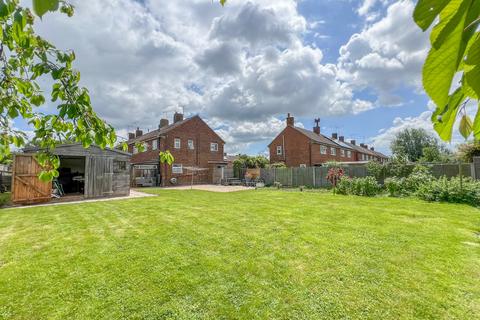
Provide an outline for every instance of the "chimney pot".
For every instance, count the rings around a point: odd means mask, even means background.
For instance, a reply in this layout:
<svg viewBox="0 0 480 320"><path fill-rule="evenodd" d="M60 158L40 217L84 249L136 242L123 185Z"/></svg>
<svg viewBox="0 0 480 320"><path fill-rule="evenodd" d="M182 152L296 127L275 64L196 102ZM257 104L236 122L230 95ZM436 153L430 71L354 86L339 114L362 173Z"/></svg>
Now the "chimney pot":
<svg viewBox="0 0 480 320"><path fill-rule="evenodd" d="M345 140L344 136L340 136L339 139L341 142L344 142Z"/></svg>
<svg viewBox="0 0 480 320"><path fill-rule="evenodd" d="M128 133L128 140L132 140L135 139L135 133Z"/></svg>
<svg viewBox="0 0 480 320"><path fill-rule="evenodd" d="M175 112L174 117L174 123L176 123L182 121L183 121L184 117L183 119L184 115L181 113Z"/></svg>
<svg viewBox="0 0 480 320"><path fill-rule="evenodd" d="M295 123L294 118L294 116L293 118L289 112L288 115L286 122L287 122L287 126L289 126L293 127Z"/></svg>
<svg viewBox="0 0 480 320"><path fill-rule="evenodd" d="M351 142L349 142L353 145L356 145L356 140L351 140Z"/></svg>
<svg viewBox="0 0 480 320"><path fill-rule="evenodd" d="M138 126L135 132L135 137L139 137L143 135L143 131L139 129L139 128Z"/></svg>
<svg viewBox="0 0 480 320"><path fill-rule="evenodd" d="M375 151L374 147L371 147L370 149L371 151Z"/></svg>
<svg viewBox="0 0 480 320"><path fill-rule="evenodd" d="M338 140L338 134L336 133L332 133L332 139L336 140L337 138Z"/></svg>
<svg viewBox="0 0 480 320"><path fill-rule="evenodd" d="M320 118L317 118L314 120L316 124L314 128L313 127L313 132L317 134L320 134Z"/></svg>
<svg viewBox="0 0 480 320"><path fill-rule="evenodd" d="M160 129L169 125L169 120L167 119L161 119L159 123L159 129Z"/></svg>

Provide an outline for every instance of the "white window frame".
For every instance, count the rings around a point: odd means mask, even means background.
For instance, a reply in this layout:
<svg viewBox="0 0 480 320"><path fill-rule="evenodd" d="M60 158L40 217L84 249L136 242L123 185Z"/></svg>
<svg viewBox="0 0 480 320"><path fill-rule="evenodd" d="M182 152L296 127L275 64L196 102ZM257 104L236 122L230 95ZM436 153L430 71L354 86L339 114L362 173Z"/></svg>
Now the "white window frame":
<svg viewBox="0 0 480 320"><path fill-rule="evenodd" d="M180 149L181 147L181 139L179 138L174 138L174 148L176 149Z"/></svg>
<svg viewBox="0 0 480 320"><path fill-rule="evenodd" d="M188 142L188 148L189 150L193 150L195 149L194 145L194 141L193 139L189 139Z"/></svg>
<svg viewBox="0 0 480 320"><path fill-rule="evenodd" d="M352 157L352 154L350 150L347 150L347 157L350 158Z"/></svg>
<svg viewBox="0 0 480 320"><path fill-rule="evenodd" d="M345 150L343 149L341 149L341 157L345 157Z"/></svg>
<svg viewBox="0 0 480 320"><path fill-rule="evenodd" d="M300 166L298 167L302 168L306 168L307 167L306 164L300 164Z"/></svg>
<svg viewBox="0 0 480 320"><path fill-rule="evenodd" d="M325 155L327 154L327 147L322 145L320 145L320 154Z"/></svg>
<svg viewBox="0 0 480 320"><path fill-rule="evenodd" d="M138 154L138 149L134 144L133 149L133 154Z"/></svg>
<svg viewBox="0 0 480 320"><path fill-rule="evenodd" d="M156 139L152 141L152 150L158 150L158 139L157 141Z"/></svg>
<svg viewBox="0 0 480 320"><path fill-rule="evenodd" d="M183 165L181 164L172 164L172 173L175 174L183 174Z"/></svg>
<svg viewBox="0 0 480 320"><path fill-rule="evenodd" d="M276 153L278 155L283 155L283 147L281 146L277 146Z"/></svg>
<svg viewBox="0 0 480 320"><path fill-rule="evenodd" d="M337 152L336 153L336 148L332 147L330 147L330 155L335 156L336 156Z"/></svg>
<svg viewBox="0 0 480 320"><path fill-rule="evenodd" d="M210 145L210 151L213 152L218 152L219 150L219 148L218 143L214 142L211 142Z"/></svg>

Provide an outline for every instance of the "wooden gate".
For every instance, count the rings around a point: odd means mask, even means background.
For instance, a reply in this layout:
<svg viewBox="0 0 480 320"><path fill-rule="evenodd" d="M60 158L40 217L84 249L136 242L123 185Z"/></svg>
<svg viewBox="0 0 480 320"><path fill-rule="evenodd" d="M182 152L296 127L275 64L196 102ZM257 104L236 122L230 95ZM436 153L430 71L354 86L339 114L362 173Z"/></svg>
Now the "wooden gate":
<svg viewBox="0 0 480 320"><path fill-rule="evenodd" d="M95 157L89 156L86 158L85 191L85 198L94 198L106 196L109 196L113 194L113 158L107 157Z"/></svg>
<svg viewBox="0 0 480 320"><path fill-rule="evenodd" d="M51 199L52 182L43 182L39 180L38 176L42 169L32 154L19 154L14 156L13 163L14 163L12 173L12 202L19 204L25 204L46 202Z"/></svg>

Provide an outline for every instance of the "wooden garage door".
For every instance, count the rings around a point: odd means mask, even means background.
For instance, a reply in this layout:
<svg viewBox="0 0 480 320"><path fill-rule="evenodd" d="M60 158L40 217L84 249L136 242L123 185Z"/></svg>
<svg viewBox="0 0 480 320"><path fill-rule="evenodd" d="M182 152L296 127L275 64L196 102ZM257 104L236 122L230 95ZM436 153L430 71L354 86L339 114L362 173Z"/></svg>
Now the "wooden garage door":
<svg viewBox="0 0 480 320"><path fill-rule="evenodd" d="M12 174L12 202L19 204L24 204L46 202L51 199L52 182L45 183L38 179L38 176L42 169L33 155L14 155L14 162Z"/></svg>
<svg viewBox="0 0 480 320"><path fill-rule="evenodd" d="M109 196L113 194L112 186L113 170L113 158L108 157L94 156L90 156L86 158L85 190L85 196L88 198L93 198Z"/></svg>

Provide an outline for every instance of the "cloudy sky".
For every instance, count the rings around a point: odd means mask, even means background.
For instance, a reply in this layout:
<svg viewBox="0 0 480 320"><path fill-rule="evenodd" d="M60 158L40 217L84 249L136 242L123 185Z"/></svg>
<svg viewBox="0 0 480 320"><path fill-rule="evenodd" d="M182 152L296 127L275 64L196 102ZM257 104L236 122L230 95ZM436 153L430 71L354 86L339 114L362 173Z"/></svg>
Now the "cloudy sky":
<svg viewBox="0 0 480 320"><path fill-rule="evenodd" d="M187 115L200 114L227 142L228 152L263 153L271 139L282 130L287 112L292 112L298 124L311 129L315 117L321 117L322 132L328 135L333 132L374 145L387 153L391 137L402 128L417 126L431 130L429 101L421 89L421 67L428 48L428 38L412 22L413 1L363 0L230 0L224 9L214 0L115 0L87 1L73 0L77 12L72 19L59 14L48 14L37 26L38 32L63 49L74 49L77 57L76 68L82 72L82 83L90 89L95 110L123 135L138 126L146 131L155 129L162 117L172 117L174 112L184 110Z"/></svg>

